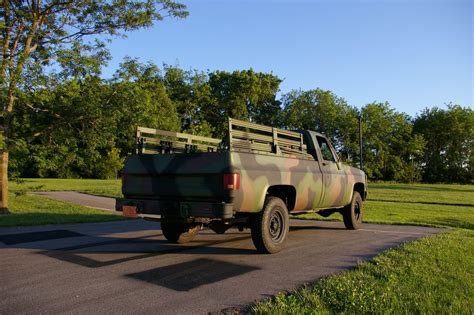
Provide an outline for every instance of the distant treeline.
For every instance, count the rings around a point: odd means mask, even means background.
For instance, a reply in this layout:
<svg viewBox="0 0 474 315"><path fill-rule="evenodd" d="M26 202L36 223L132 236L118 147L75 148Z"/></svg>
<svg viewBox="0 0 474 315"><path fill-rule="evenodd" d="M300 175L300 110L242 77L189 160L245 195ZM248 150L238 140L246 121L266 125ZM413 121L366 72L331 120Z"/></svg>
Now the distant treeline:
<svg viewBox="0 0 474 315"><path fill-rule="evenodd" d="M53 75L32 92L18 94L12 126L10 157L10 175L14 177L114 178L123 166L124 158L135 150L135 129L137 125L222 138L225 133L227 116L288 129L302 128L318 131L330 136L342 159L355 165L359 164L358 117L362 116L364 168L370 179L409 182L456 182L467 183L473 181L474 149L474 114L472 109L450 104L447 109L427 108L415 117L397 111L387 103L370 103L359 109L350 105L342 98L329 91L318 89L305 91L294 90L278 98L279 87L282 80L273 74L256 72L252 70L201 72L165 65L162 70L152 63L144 64L132 59L125 59L111 80L106 80L97 75L76 74L64 76Z"/></svg>

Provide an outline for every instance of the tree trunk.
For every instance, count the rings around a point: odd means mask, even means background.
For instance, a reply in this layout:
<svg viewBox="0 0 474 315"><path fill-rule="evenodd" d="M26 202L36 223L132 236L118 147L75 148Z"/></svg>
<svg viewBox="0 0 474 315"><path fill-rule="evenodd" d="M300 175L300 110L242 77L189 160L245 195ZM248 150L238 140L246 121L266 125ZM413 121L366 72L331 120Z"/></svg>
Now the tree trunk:
<svg viewBox="0 0 474 315"><path fill-rule="evenodd" d="M10 213L8 209L8 152L4 151L1 151L0 154L0 215L3 214L8 214Z"/></svg>

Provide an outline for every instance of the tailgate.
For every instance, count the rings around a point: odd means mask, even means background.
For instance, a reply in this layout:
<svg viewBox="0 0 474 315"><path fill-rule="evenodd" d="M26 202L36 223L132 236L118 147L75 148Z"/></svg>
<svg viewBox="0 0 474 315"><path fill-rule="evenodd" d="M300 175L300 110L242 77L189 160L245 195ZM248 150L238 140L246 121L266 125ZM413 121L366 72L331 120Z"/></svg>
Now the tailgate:
<svg viewBox="0 0 474 315"><path fill-rule="evenodd" d="M205 153L171 154L142 154L129 156L126 161L123 173L123 177L122 192L126 198L160 199L168 200L186 200L227 201L229 198L229 191L224 189L223 180L223 174L230 172L229 152L207 152Z"/></svg>

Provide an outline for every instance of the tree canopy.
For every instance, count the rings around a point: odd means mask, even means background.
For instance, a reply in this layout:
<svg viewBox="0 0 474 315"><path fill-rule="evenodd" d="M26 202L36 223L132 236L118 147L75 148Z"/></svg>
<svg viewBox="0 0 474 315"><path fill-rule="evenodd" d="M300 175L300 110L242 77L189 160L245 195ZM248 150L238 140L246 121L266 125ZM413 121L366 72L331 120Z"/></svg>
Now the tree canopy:
<svg viewBox="0 0 474 315"><path fill-rule="evenodd" d="M424 138L427 144L423 154L423 179L430 182L459 182L472 181L474 178L474 111L470 108L463 108L457 105L449 105L447 109L442 109L435 107L430 109L426 108L421 114L417 116L414 122L414 130Z"/></svg>

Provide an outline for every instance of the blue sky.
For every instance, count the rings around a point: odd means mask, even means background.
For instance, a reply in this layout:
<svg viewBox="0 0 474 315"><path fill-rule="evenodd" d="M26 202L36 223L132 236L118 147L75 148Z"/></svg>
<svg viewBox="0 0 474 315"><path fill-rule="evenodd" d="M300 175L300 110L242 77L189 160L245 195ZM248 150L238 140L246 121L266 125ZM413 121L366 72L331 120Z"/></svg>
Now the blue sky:
<svg viewBox="0 0 474 315"><path fill-rule="evenodd" d="M111 76L125 56L138 57L142 62L151 61L159 65L166 63L187 69L232 71L252 68L257 71L271 72L283 79L281 93L300 88L304 90L318 88L328 89L347 100L349 104L359 107L373 101L387 101L398 110L414 115L426 107L441 106L448 102L473 107L473 9L473 0L315 0L311 1L257 0L222 1L212 0L182 0L188 7L190 14L185 20L166 20L157 24L152 28L130 33L127 39L114 39L109 47L113 58L104 72L105 77Z"/></svg>

